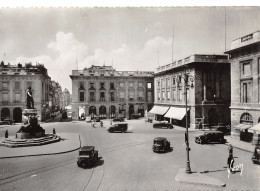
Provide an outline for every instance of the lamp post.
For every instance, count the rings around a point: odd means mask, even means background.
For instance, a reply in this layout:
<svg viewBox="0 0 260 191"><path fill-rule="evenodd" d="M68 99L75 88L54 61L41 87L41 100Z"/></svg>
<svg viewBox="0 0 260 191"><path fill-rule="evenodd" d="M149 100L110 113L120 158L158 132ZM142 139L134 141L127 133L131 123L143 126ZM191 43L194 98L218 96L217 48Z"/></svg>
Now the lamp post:
<svg viewBox="0 0 260 191"><path fill-rule="evenodd" d="M186 124L185 141L186 145L187 159L186 169L186 173L190 174L192 172L190 167L189 152L190 150L189 145L188 128L188 124L187 107L187 86L189 86L189 82L191 82L191 83L190 87L192 88L194 87L193 83L194 81L194 77L185 72L183 75L178 76L178 87L180 82L181 84L182 77L184 80L184 87L185 101L186 117Z"/></svg>

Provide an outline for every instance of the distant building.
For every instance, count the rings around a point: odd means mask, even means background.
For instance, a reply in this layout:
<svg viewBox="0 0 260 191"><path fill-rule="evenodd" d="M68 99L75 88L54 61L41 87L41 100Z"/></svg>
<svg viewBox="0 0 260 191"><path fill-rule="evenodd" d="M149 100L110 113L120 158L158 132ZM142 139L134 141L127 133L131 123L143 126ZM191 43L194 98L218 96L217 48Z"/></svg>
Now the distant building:
<svg viewBox="0 0 260 191"><path fill-rule="evenodd" d="M63 92L62 91L62 95L61 108L64 109L67 105L68 107L71 103L71 95L68 89L65 88Z"/></svg>
<svg viewBox="0 0 260 191"><path fill-rule="evenodd" d="M154 80L155 86L155 107L149 112L155 114L157 120L167 120L171 123L176 125L185 126L186 122L185 118L186 114L185 91L184 74L190 75L191 77L186 87L187 91L188 126L192 128L205 128L212 127L220 123L224 123L228 124L230 121L230 113L229 109L230 103L230 66L227 55L202 55L196 54L164 66L158 67L155 72L155 76Z"/></svg>
<svg viewBox="0 0 260 191"><path fill-rule="evenodd" d="M230 54L231 68L231 118L232 134L235 137L240 137L240 139L250 142L253 138L253 132L250 132L250 127L259 123L260 121L260 31L255 32L247 35L234 40L231 43L231 49L225 53Z"/></svg>
<svg viewBox="0 0 260 191"><path fill-rule="evenodd" d="M79 114L83 107L86 116L92 116L96 115L102 118L111 118L119 116L129 117L133 114L139 114L144 117L145 110L148 110L152 108L154 99L153 98L154 89L153 80L153 72L133 71L117 71L111 66L92 66L90 68L86 68L83 70L73 70L70 76L72 80L72 109L74 113L73 117L77 119L80 117Z"/></svg>
<svg viewBox="0 0 260 191"><path fill-rule="evenodd" d="M0 68L0 112L1 120L8 118L13 120L16 122L22 122L22 112L26 107L26 89L31 85L34 101L34 105L38 112L39 120L44 121L49 112L49 106L48 108L49 100L49 88L51 80L47 73L47 69L41 64L33 65L30 63L28 63L23 66L21 64L13 65L8 64L8 65L1 61Z"/></svg>
<svg viewBox="0 0 260 191"><path fill-rule="evenodd" d="M51 110L51 112L56 112L60 110L62 103L61 105L62 97L62 89L59 83L54 81L51 81L51 84L49 92L49 106Z"/></svg>

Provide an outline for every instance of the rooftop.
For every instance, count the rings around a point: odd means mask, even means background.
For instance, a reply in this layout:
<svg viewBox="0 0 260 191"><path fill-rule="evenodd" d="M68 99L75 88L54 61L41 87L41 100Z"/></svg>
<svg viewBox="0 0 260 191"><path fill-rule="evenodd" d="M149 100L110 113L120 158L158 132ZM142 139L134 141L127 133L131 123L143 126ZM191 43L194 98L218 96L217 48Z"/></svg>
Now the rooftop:
<svg viewBox="0 0 260 191"><path fill-rule="evenodd" d="M93 65L89 68L85 68L82 70L72 70L72 75L70 76L117 76L128 77L132 76L141 77L152 77L154 73L153 71L117 71L111 66L96 66Z"/></svg>
<svg viewBox="0 0 260 191"><path fill-rule="evenodd" d="M185 58L163 66L159 66L158 69L157 67L154 73L156 74L162 72L175 68L181 67L187 65L188 65L191 63L197 62L204 63L227 63L228 61L228 55L218 55L212 54L214 55L208 55L196 54Z"/></svg>
<svg viewBox="0 0 260 191"><path fill-rule="evenodd" d="M242 37L236 39L231 42L231 50L232 50L246 46L252 44L257 43L255 42L260 42L260 32L259 30L257 31Z"/></svg>
<svg viewBox="0 0 260 191"><path fill-rule="evenodd" d="M25 63L23 67L23 65L19 63L16 65L11 65L10 63L6 64L2 61L0 65L0 74L3 75L26 75L30 74L33 75L37 74L41 74L45 76L48 76L47 69L43 66L45 65L41 64L32 65L32 63Z"/></svg>

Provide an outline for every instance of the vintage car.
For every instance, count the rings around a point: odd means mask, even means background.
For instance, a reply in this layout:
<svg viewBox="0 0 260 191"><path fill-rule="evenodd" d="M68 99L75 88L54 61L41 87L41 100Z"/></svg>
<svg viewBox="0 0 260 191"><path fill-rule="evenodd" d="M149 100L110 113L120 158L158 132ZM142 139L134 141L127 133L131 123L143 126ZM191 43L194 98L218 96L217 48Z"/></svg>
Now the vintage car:
<svg viewBox="0 0 260 191"><path fill-rule="evenodd" d="M153 148L152 148L154 152L166 152L170 150L170 142L164 137L158 137L154 139L153 144Z"/></svg>
<svg viewBox="0 0 260 191"><path fill-rule="evenodd" d="M78 166L83 168L92 167L95 165L99 158L98 157L98 151L94 149L96 148L93 146L84 146L79 150L79 154L78 158L77 163Z"/></svg>
<svg viewBox="0 0 260 191"><path fill-rule="evenodd" d="M210 130L212 131L205 131L203 135L198 135L200 136L195 137L195 142L199 144L217 143L224 143L227 141L224 138L224 133L220 131L214 131Z"/></svg>
<svg viewBox="0 0 260 191"><path fill-rule="evenodd" d="M117 118L113 118L113 122L120 121L118 122L123 122L124 120L124 118L122 117L115 117Z"/></svg>
<svg viewBox="0 0 260 191"><path fill-rule="evenodd" d="M90 116L87 116L85 120L87 122L91 122L92 121Z"/></svg>
<svg viewBox="0 0 260 191"><path fill-rule="evenodd" d="M111 132L109 133L114 132L120 132L125 133L127 131L128 127L128 123L115 123L115 124L110 126L108 130L108 132Z"/></svg>
<svg viewBox="0 0 260 191"><path fill-rule="evenodd" d="M96 116L93 118L94 122L100 122L101 118L100 120L100 117Z"/></svg>
<svg viewBox="0 0 260 191"><path fill-rule="evenodd" d="M223 123L219 123L219 124L215 126L211 126L211 128L217 131L220 131L224 133L224 135L230 135L231 134L231 130L230 126Z"/></svg>
<svg viewBox="0 0 260 191"><path fill-rule="evenodd" d="M173 129L173 125L172 124L161 122L163 123L160 122L155 123L153 124L153 128L162 128Z"/></svg>
<svg viewBox="0 0 260 191"><path fill-rule="evenodd" d="M259 163L260 163L260 145L256 146L252 157L252 161L254 164Z"/></svg>
<svg viewBox="0 0 260 191"><path fill-rule="evenodd" d="M62 119L67 119L68 118L67 113L68 112L63 112L62 115Z"/></svg>
<svg viewBox="0 0 260 191"><path fill-rule="evenodd" d="M131 119L139 119L141 116L141 114L132 114L130 118Z"/></svg>

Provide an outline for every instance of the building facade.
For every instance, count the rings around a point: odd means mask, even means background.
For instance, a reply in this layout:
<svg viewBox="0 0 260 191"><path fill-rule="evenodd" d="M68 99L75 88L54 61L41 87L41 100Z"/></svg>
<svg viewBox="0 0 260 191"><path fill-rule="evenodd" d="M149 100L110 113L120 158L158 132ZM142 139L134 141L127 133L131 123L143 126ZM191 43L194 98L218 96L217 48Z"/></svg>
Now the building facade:
<svg viewBox="0 0 260 191"><path fill-rule="evenodd" d="M51 81L51 83L49 93L49 107L51 111L51 112L55 112L59 111L62 105L62 89L59 83L54 81Z"/></svg>
<svg viewBox="0 0 260 191"><path fill-rule="evenodd" d="M68 89L65 88L62 93L61 108L64 109L65 107L70 105L71 103L71 95Z"/></svg>
<svg viewBox="0 0 260 191"><path fill-rule="evenodd" d="M155 104L156 108L153 108L150 112L156 114L157 121L165 119L174 124L185 126L186 122L185 118L186 112L186 96L187 94L188 125L192 128L203 128L206 126L213 126L219 123L229 123L230 119L230 114L229 110L230 102L230 65L228 62L228 56L224 55L193 55L186 58L164 66L157 68L155 72L154 85L155 83ZM185 76L189 76L186 84L184 80Z"/></svg>
<svg viewBox="0 0 260 191"><path fill-rule="evenodd" d="M37 110L39 118L39 120L44 121L48 112L49 92L50 78L47 73L47 69L42 65L38 63L35 67L30 63L26 64L23 66L20 64L14 65L6 64L3 62L1 62L0 67L0 112L1 120L7 119L11 119L17 122L22 122L22 112L26 107L26 89L31 85L34 101L34 106Z"/></svg>
<svg viewBox="0 0 260 191"><path fill-rule="evenodd" d="M117 71L111 66L92 66L90 68L86 68L83 70L73 70L70 76L72 83L72 104L73 118L78 119L84 110L84 116L99 116L102 118L111 118L119 116L129 117L133 114L139 114L144 117L145 110L150 109L153 105L154 100L153 97L154 92L153 89L153 72L131 71Z"/></svg>
<svg viewBox="0 0 260 191"><path fill-rule="evenodd" d="M231 120L232 134L235 137L240 137L241 140L249 141L249 142L253 140L253 134L249 128L259 123L260 121L260 30L255 32L247 35L234 40L231 43L231 49L225 53L230 54L231 70L231 111Z"/></svg>

